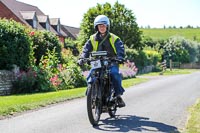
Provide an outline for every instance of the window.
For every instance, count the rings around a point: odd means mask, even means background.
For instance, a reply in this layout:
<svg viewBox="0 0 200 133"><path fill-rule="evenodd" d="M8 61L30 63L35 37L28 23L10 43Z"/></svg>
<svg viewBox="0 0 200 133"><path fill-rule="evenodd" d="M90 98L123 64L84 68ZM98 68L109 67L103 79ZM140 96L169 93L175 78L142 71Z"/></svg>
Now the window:
<svg viewBox="0 0 200 133"><path fill-rule="evenodd" d="M46 30L50 31L50 25L47 20L46 25Z"/></svg>
<svg viewBox="0 0 200 133"><path fill-rule="evenodd" d="M57 32L61 33L60 32L60 24L58 24L57 27Z"/></svg>
<svg viewBox="0 0 200 133"><path fill-rule="evenodd" d="M36 29L37 29L37 20L35 16L33 19L33 28Z"/></svg>

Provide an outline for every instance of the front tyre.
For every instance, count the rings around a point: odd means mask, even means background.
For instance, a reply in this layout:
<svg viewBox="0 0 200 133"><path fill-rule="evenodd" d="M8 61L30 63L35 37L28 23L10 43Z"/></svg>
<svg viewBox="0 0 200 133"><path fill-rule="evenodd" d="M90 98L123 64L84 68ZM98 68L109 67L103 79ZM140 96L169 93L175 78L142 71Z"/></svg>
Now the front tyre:
<svg viewBox="0 0 200 133"><path fill-rule="evenodd" d="M87 100L87 110L90 123L94 126L98 125L99 119L100 119L101 109L101 103L99 98L98 97L98 89L99 85L97 79L94 83L90 84L88 84Z"/></svg>

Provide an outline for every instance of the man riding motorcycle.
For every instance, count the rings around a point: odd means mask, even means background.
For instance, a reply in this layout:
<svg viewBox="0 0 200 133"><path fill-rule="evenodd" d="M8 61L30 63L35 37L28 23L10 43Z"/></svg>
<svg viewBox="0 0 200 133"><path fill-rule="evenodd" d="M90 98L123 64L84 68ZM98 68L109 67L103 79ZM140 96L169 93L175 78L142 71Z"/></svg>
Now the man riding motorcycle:
<svg viewBox="0 0 200 133"><path fill-rule="evenodd" d="M79 65L83 65L83 59L80 59L83 58L87 58L89 57L89 53L93 51L107 51L108 53L108 57L115 58L116 58L122 61L123 62L125 54L124 46L123 43L118 36L114 35L114 34L109 32L110 28L110 22L108 17L104 15L100 15L96 17L94 21L94 28L97 32L95 34L91 35L89 40L85 43L81 56L82 57L78 60ZM115 95L117 99L118 105L119 107L123 107L126 105L121 97L121 96L125 90L123 89L122 85L122 81L121 76L119 73L119 64L115 62L113 62L110 68L112 83L114 87L115 91Z"/></svg>

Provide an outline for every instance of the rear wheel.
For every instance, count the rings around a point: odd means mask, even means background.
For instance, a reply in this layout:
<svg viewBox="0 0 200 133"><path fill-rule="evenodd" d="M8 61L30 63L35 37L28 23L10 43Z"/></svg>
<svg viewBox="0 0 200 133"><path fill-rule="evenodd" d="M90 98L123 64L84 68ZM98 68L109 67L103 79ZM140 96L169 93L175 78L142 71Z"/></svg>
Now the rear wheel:
<svg viewBox="0 0 200 133"><path fill-rule="evenodd" d="M87 101L87 110L90 123L94 126L96 126L98 123L100 118L101 110L101 103L99 98L98 97L98 89L99 85L97 80L93 83L88 85Z"/></svg>

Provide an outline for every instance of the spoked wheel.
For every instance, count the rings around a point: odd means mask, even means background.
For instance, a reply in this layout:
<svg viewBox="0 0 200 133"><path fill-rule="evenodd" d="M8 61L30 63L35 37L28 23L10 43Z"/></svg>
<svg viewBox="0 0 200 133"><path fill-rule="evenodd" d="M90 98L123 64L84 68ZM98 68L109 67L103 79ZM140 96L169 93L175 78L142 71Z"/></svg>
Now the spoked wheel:
<svg viewBox="0 0 200 133"><path fill-rule="evenodd" d="M98 123L100 118L101 110L101 103L99 98L98 97L98 81L94 82L93 84L89 84L88 86L87 101L87 110L90 123L94 126L96 126Z"/></svg>

